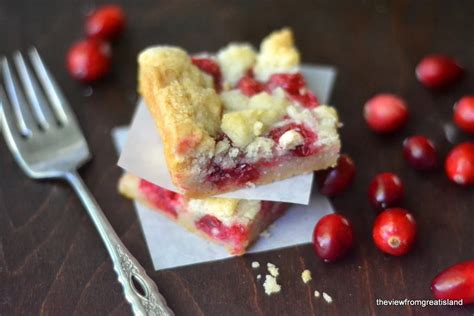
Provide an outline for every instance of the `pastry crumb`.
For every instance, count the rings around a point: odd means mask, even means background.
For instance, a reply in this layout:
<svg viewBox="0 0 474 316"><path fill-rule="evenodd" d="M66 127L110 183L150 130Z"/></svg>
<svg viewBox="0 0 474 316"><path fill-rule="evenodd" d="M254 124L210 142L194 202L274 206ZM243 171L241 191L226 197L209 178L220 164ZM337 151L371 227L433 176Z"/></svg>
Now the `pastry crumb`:
<svg viewBox="0 0 474 316"><path fill-rule="evenodd" d="M329 304L331 304L333 301L332 297L325 292L323 292L322 295L325 301Z"/></svg>
<svg viewBox="0 0 474 316"><path fill-rule="evenodd" d="M320 296L320 292L317 290L314 291L314 296L317 298L321 297Z"/></svg>
<svg viewBox="0 0 474 316"><path fill-rule="evenodd" d="M264 284L263 284L265 291L266 294L269 295L280 292L281 290L281 285L278 284L276 278L276 277L267 274L265 280Z"/></svg>
<svg viewBox="0 0 474 316"><path fill-rule="evenodd" d="M312 280L311 271L310 271L307 269L302 272L301 277L303 281L305 284Z"/></svg>
<svg viewBox="0 0 474 316"><path fill-rule="evenodd" d="M254 260L251 264L251 267L255 269L260 267L260 266L259 262L255 261Z"/></svg>
<svg viewBox="0 0 474 316"><path fill-rule="evenodd" d="M258 279L256 280L260 280L261 278L261 274L258 274L256 278Z"/></svg>
<svg viewBox="0 0 474 316"><path fill-rule="evenodd" d="M279 275L279 268L277 268L274 264L270 263L267 263L267 267L268 271L271 275L271 276L276 277Z"/></svg>
<svg viewBox="0 0 474 316"><path fill-rule="evenodd" d="M267 231L269 230L265 230L261 232L260 235L260 236L266 238L268 238L272 235Z"/></svg>

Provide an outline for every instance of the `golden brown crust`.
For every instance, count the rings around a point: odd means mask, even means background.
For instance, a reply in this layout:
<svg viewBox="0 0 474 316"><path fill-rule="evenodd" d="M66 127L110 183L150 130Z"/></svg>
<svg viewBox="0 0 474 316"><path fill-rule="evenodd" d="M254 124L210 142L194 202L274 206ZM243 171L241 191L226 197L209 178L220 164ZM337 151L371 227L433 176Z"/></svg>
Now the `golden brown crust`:
<svg viewBox="0 0 474 316"><path fill-rule="evenodd" d="M151 47L141 53L138 59L139 63L139 89L154 119L162 137L164 143L166 160L175 184L179 184L179 175L192 172L192 159L196 159L199 153L212 153L215 145L214 137L218 133L222 108L220 99L212 86L212 79L197 69L192 63L190 58L186 52L178 48L172 47Z"/></svg>

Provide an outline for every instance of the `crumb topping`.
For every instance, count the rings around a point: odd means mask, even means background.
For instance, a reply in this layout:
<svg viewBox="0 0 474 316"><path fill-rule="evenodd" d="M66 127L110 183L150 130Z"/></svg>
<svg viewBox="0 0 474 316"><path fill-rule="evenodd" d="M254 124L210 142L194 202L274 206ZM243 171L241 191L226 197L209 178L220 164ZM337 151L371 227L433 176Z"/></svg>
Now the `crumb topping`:
<svg viewBox="0 0 474 316"><path fill-rule="evenodd" d="M256 77L260 80L265 81L269 78L271 74L295 71L300 61L299 53L295 47L292 33L290 29L287 28L271 33L268 37L264 39L260 47L260 52L257 58L257 63L254 70Z"/></svg>
<svg viewBox="0 0 474 316"><path fill-rule="evenodd" d="M304 143L304 139L302 135L296 131L294 130L290 130L286 132L279 138L279 146L284 149L287 150L293 149L297 146L301 145Z"/></svg>
<svg viewBox="0 0 474 316"><path fill-rule="evenodd" d="M244 200L225 198L209 198L205 199L190 199L188 202L188 208L189 212L193 212L199 216L199 214L203 216L209 214L214 216L225 224L232 224L237 222L246 223L252 220L260 210L261 206L261 202L256 200Z"/></svg>
<svg viewBox="0 0 474 316"><path fill-rule="evenodd" d="M246 74L249 69L253 68L256 61L257 55L253 48L249 44L235 43L231 43L226 47L220 50L217 54L217 59L221 67L224 78L224 80L231 85L235 85L241 77L242 78Z"/></svg>

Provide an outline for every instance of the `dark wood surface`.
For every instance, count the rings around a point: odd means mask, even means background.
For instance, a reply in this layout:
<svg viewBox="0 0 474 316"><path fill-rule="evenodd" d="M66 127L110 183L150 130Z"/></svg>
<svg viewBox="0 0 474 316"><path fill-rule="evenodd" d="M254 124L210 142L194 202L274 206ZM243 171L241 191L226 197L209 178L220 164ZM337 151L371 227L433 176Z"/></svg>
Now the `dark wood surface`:
<svg viewBox="0 0 474 316"><path fill-rule="evenodd" d="M114 65L112 73L107 79L93 86L93 94L87 97L89 87L76 83L65 73L64 58L69 45L82 35L83 14L98 1L0 1L0 54L7 54L36 45L72 103L91 147L94 159L81 170L81 174L119 235L155 281L177 315L298 315L321 314L359 315L374 314L473 314L474 306L460 308L376 307L375 298L430 299L429 285L434 275L443 268L462 260L474 257L474 190L458 188L448 181L442 170L427 174L419 174L406 165L401 155L401 143L404 137L416 133L426 134L434 139L444 156L453 145L447 141L443 127L450 122L453 103L464 94L474 92L474 1L464 1L271 1L255 3L251 1L121 1L127 13L128 24L125 36L114 45ZM116 183L121 171L116 165L117 157L110 138L111 128L130 122L136 98L136 55L144 47L161 42L182 46L192 51L215 50L232 40L248 40L255 44L270 31L285 25L292 26L305 62L335 65L339 71L332 101L338 108L344 125L342 131L343 151L350 154L357 164L357 177L349 191L333 200L336 209L353 221L357 239L356 245L349 257L339 263L323 264L313 253L310 245L251 255L224 261L154 272L132 204L117 194ZM69 187L59 182L36 183L22 175L1 140L0 145L0 315L126 315L130 313L103 245L78 200ZM371 241L371 225L375 215L366 199L366 188L372 176L379 171L394 171L400 174L407 188L404 206L412 211L419 223L419 239L413 252L402 258L383 256ZM407 99L411 113L410 121L404 129L392 136L376 136L368 130L361 115L363 103L372 95L383 91L398 93ZM443 52L457 57L468 71L466 79L443 93L433 93L421 87L414 76L414 67L421 57L430 52ZM253 260L273 263L280 267L282 292L270 297L266 296L250 265ZM327 292L335 299L331 306L313 297L313 289ZM305 267L312 271L314 280L308 285L301 283L300 274ZM461 133L456 140L469 138Z"/></svg>

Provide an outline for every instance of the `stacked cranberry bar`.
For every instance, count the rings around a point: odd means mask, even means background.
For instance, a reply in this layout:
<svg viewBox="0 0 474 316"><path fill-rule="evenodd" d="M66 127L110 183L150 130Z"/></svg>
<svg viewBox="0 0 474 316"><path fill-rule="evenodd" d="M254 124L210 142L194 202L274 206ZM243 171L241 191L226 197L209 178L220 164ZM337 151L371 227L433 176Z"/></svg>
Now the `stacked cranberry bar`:
<svg viewBox="0 0 474 316"><path fill-rule="evenodd" d="M171 178L181 194L169 191L127 173L120 180L119 188L121 193L144 204L174 220L186 228L223 245L233 254L242 254L264 229L283 213L286 204L261 201L215 198L211 196L250 186L264 184L335 165L339 154L340 143L337 131L338 123L337 112L331 107L319 104L317 98L307 87L299 68L300 58L289 29L284 29L273 33L263 40L258 53L248 44L230 44L215 54L207 53L191 56L179 47L159 46L148 48L139 55L139 89L156 124L164 145L164 152Z"/></svg>
<svg viewBox="0 0 474 316"><path fill-rule="evenodd" d="M275 220L282 215L287 206L286 204L273 202L222 198L192 199L187 198L182 195L162 188L128 173L119 180L119 191L125 196L135 200L175 221L190 231L198 234L216 243L223 245L230 254L237 255L243 254L248 246L252 244L265 229Z"/></svg>

